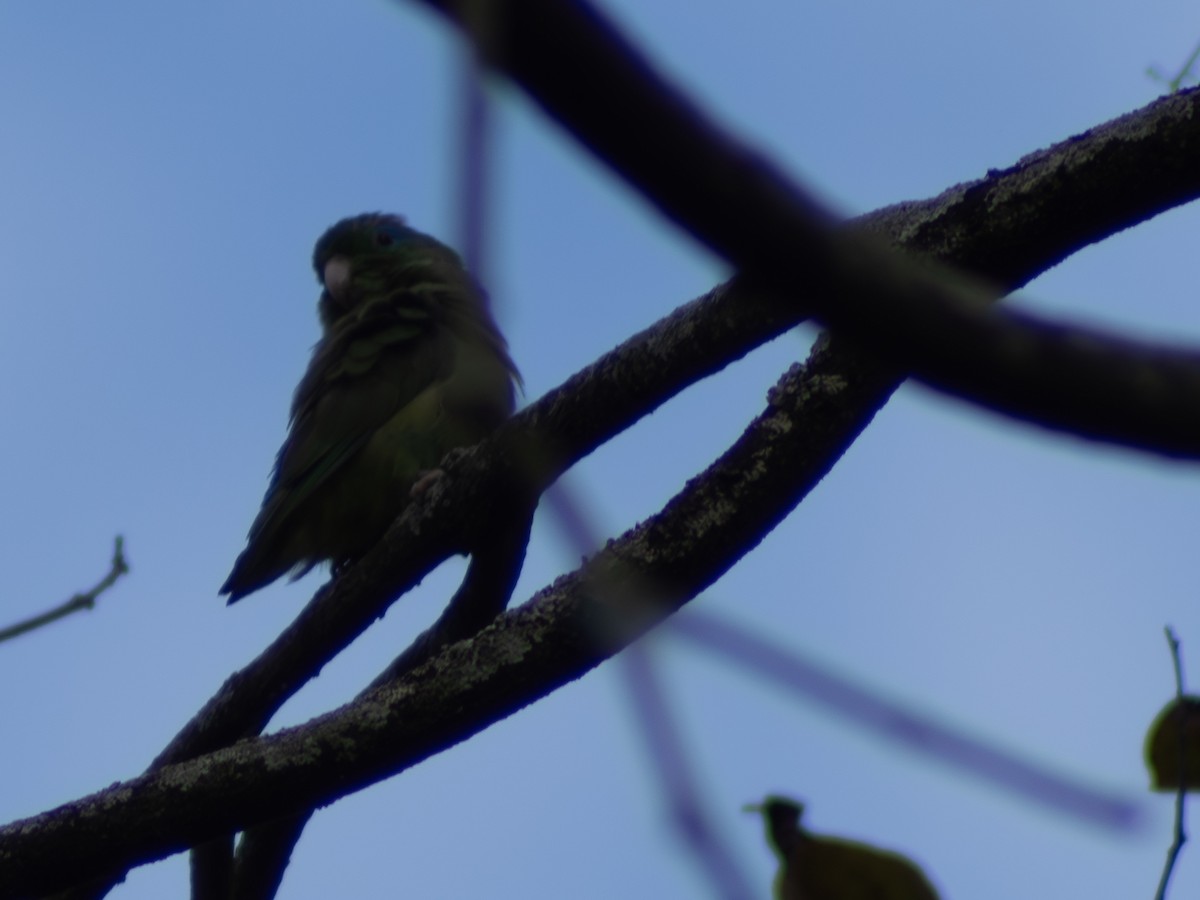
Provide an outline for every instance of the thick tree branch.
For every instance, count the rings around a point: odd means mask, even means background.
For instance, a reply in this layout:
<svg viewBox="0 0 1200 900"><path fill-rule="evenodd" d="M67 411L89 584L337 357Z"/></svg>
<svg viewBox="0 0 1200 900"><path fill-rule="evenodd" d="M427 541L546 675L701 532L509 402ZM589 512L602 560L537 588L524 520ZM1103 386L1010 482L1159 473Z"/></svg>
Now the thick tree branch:
<svg viewBox="0 0 1200 900"><path fill-rule="evenodd" d="M400 517L374 549L338 579L322 588L289 628L253 662L234 675L155 760L156 767L198 755L260 731L282 703L386 610L390 602L449 556L470 550L478 523L493 520L487 509L516 485L535 495L569 466L698 379L712 373L800 320L800 313L733 287L722 287L674 312L653 328L638 334L527 408L476 450L459 455L446 469L446 477Z"/></svg>
<svg viewBox="0 0 1200 900"><path fill-rule="evenodd" d="M408 677L356 703L302 726L250 741L134 779L77 802L0 829L0 898L55 890L71 881L151 860L251 824L326 803L396 773L464 739L590 670L712 583L774 527L815 484L868 420L845 411L870 407L891 376L838 370L838 353L826 350L807 369L796 365L771 392L768 406L736 444L701 477L694 480L660 513L610 545L582 567L468 641L459 642ZM71 871L61 866L63 840L71 845Z"/></svg>
<svg viewBox="0 0 1200 900"><path fill-rule="evenodd" d="M356 699L362 699L378 688L400 680L452 643L469 638L495 619L507 607L521 571L533 518L534 506L520 498L514 498L500 519L487 524L489 539L474 551L465 578L439 619L390 664ZM277 890L295 843L300 837L312 811L307 811L247 829L238 845L233 884L233 900L271 900Z"/></svg>
<svg viewBox="0 0 1200 900"><path fill-rule="evenodd" d="M469 551L480 523L494 522L490 507L511 508L514 490L524 490L530 499L569 466L685 388L801 321L803 314L746 287L736 280L674 311L592 364L518 414L485 444L446 466L446 477L400 517L374 549L336 581L322 587L294 622L250 664L233 674L152 763L148 772L189 759L259 733L281 705L384 612L391 603L452 554ZM100 882L71 893L72 900L102 897L122 875L116 870ZM493 536L485 529L474 543L485 544Z"/></svg>
<svg viewBox="0 0 1200 900"><path fill-rule="evenodd" d="M785 295L804 295L817 318L864 341L868 346L935 387L1044 426L1174 456L1200 458L1200 354L1138 343L985 306L988 292L948 273L913 264L862 236L835 233L832 214L758 155L725 134L650 66L649 62L586 0L499 0L483 44L494 63L514 77L556 119L671 218L741 270L776 286ZM1200 169L1193 164L1200 150L1200 90L1170 96L1116 125L1125 140L1135 142L1148 127L1160 133L1171 152L1142 169L1130 168L1130 154L1116 141L1090 164L1126 175L1119 189L1134 191L1147 214L1165 195L1200 195ZM462 4L447 0L424 0L469 31ZM1092 241L1112 230L1072 211L1077 230Z"/></svg>
<svg viewBox="0 0 1200 900"><path fill-rule="evenodd" d="M703 801L703 782L693 769L687 745L680 733L659 674L653 651L634 644L618 663L638 732L641 737L673 831L677 839L690 855L692 864L721 900L748 900L752 895L738 858L723 838L718 819ZM581 558L586 558L604 545L587 511L588 504L578 491L560 482L546 493L545 499L564 536Z"/></svg>

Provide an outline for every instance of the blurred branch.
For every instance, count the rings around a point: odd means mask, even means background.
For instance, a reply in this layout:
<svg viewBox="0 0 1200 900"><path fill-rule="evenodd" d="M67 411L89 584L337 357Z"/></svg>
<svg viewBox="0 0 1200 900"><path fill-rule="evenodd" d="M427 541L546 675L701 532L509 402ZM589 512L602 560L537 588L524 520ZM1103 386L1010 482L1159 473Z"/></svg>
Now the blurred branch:
<svg viewBox="0 0 1200 900"><path fill-rule="evenodd" d="M660 678L649 649L642 643L636 643L623 651L621 670L626 679L637 721L663 790L666 794L674 828L703 872L707 873L715 894L728 900L747 900L754 896L730 849L720 835L701 801L701 792Z"/></svg>
<svg viewBox="0 0 1200 900"><path fill-rule="evenodd" d="M669 633L688 640L737 664L740 669L763 677L892 742L966 771L970 776L992 782L1028 800L1106 828L1127 831L1139 821L1140 806L1123 797L1095 789L1012 754L937 721L926 714L887 699L802 657L799 653L751 632L739 624L696 610L673 620Z"/></svg>
<svg viewBox="0 0 1200 900"><path fill-rule="evenodd" d="M42 627L78 611L92 609L100 595L112 587L119 578L130 571L128 563L124 555L123 537L119 535L114 540L114 549L109 571L91 590L75 595L65 602L44 613L0 630L0 642L6 641Z"/></svg>
<svg viewBox="0 0 1200 900"><path fill-rule="evenodd" d="M1189 754L1187 738L1184 680L1179 640L1171 627L1164 628L1172 658L1176 689L1176 701L1180 714L1178 733L1179 784L1176 797L1173 838L1156 893L1156 900L1165 900L1172 873L1180 853L1187 840L1185 821L1186 796L1188 783L1187 763Z"/></svg>
<svg viewBox="0 0 1200 900"><path fill-rule="evenodd" d="M707 876L707 881L724 900L747 900L752 894L734 853L722 838L719 827L705 806L700 781L693 770L685 742L681 738L650 648L636 642L618 657L619 671L623 674L636 720L636 729L644 740L647 752L665 800L676 835L691 855L692 864ZM584 559L601 547L600 535L595 530L579 493L560 481L547 492L546 497L550 508L576 553Z"/></svg>
<svg viewBox="0 0 1200 900"><path fill-rule="evenodd" d="M1045 427L1172 456L1200 458L1200 353L1142 343L985 306L996 294L960 275L906 259L864 236L835 231L833 214L759 155L727 135L671 84L587 0L496 0L492 58L588 148L686 230L741 270L787 294L801 294L821 322L845 332L936 388ZM1126 141L1148 127L1169 136L1170 152L1138 175L1136 191L1148 206L1165 191L1179 201L1200 196L1200 92L1189 91L1164 98L1119 125ZM1115 142L1092 166L1129 173L1127 148ZM462 7L452 0L424 0L461 25ZM1079 208L1077 229L1101 231Z"/></svg>

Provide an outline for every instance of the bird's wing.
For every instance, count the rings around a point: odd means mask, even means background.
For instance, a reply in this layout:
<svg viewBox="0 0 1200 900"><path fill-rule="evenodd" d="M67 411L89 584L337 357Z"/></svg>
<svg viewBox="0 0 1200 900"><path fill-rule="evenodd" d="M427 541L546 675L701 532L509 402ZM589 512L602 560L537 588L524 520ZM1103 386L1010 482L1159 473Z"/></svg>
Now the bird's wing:
<svg viewBox="0 0 1200 900"><path fill-rule="evenodd" d="M367 320L335 334L327 344L319 347L295 395L291 430L279 452L263 510L251 533L251 540L278 527L365 444L384 425L430 385L446 377L453 365L453 346L445 332L424 321L373 323Z"/></svg>
<svg viewBox="0 0 1200 900"><path fill-rule="evenodd" d="M229 594L231 603L291 570L302 573L317 560L289 558L285 543L292 517L315 492L353 459L377 431L432 384L447 378L453 367L455 350L449 334L434 324L429 314L413 307L411 314L398 316L394 308L385 315L364 318L334 332L318 344L309 367L295 394L290 432L278 454L263 505L250 530L248 545L238 558L220 593Z"/></svg>

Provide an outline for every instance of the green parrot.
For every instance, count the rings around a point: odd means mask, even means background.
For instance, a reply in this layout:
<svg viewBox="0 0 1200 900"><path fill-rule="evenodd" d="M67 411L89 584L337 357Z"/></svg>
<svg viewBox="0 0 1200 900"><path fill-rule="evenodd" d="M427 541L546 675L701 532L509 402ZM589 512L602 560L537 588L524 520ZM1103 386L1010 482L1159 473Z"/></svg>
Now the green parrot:
<svg viewBox="0 0 1200 900"><path fill-rule="evenodd" d="M453 249L411 228L400 217L375 212L345 219L332 226L316 243L312 263L323 288L317 307L323 332L292 402L289 432L277 456L261 510L249 530L248 543L221 589L230 604L290 572L296 579L322 561L332 561L335 570L366 552L407 504L418 480L435 468L449 450L478 442L511 414L520 377L488 308L486 296Z"/></svg>

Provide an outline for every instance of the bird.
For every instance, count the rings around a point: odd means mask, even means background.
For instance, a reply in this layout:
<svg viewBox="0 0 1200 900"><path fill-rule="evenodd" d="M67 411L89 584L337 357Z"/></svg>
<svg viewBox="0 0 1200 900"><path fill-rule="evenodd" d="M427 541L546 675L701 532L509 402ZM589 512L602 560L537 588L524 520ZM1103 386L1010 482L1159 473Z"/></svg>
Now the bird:
<svg viewBox="0 0 1200 900"><path fill-rule="evenodd" d="M785 797L769 796L760 804L747 805L744 810L763 814L767 839L781 864L774 883L774 896L779 900L937 900L938 894L921 869L905 856L860 842L811 833L800 825L804 805Z"/></svg>
<svg viewBox="0 0 1200 900"><path fill-rule="evenodd" d="M292 401L288 433L278 452L262 505L249 531L248 542L219 591L230 604L288 574L295 580L322 562L330 562L335 574L370 549L450 450L479 442L511 415L521 378L489 309L487 296L452 248L409 226L398 214L366 213L338 221L316 241L312 263L321 287L317 307L322 332Z"/></svg>

